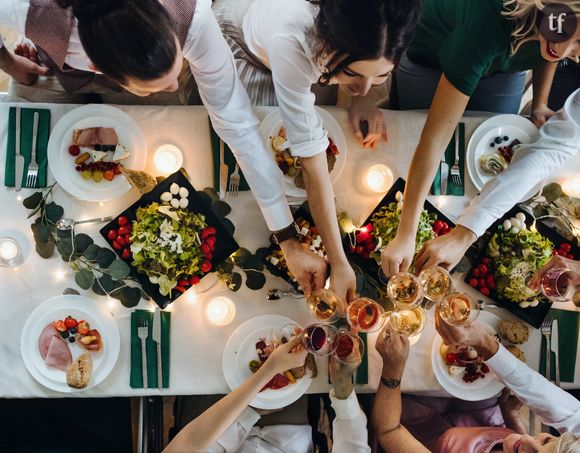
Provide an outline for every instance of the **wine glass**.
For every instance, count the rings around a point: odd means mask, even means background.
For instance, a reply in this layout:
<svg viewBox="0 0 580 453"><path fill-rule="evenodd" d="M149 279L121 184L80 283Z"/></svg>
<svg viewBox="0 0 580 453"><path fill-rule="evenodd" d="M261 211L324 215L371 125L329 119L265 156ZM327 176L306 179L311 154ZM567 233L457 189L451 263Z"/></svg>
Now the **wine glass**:
<svg viewBox="0 0 580 453"><path fill-rule="evenodd" d="M353 330L359 332L373 332L380 329L384 322L383 318L384 310L378 303L367 297L359 297L350 303L347 308L347 321Z"/></svg>
<svg viewBox="0 0 580 453"><path fill-rule="evenodd" d="M427 318L427 312L421 307L414 307L416 308L401 309L391 312L389 320L391 327L397 332L408 337L410 340L415 337L417 340L419 335L425 326Z"/></svg>
<svg viewBox="0 0 580 453"><path fill-rule="evenodd" d="M541 293L549 300L553 302L564 302L572 299L574 285L571 284L571 273L569 269L563 268L551 268L545 272L541 280L540 285Z"/></svg>
<svg viewBox="0 0 580 453"><path fill-rule="evenodd" d="M335 340L336 344L335 350L332 356L341 362L347 364L357 362L364 354L365 349L363 340L354 332L346 330L340 330Z"/></svg>
<svg viewBox="0 0 580 453"><path fill-rule="evenodd" d="M427 299L433 302L439 302L449 295L452 291L453 285L450 273L445 269L439 266L434 266L421 271L418 277L419 280L423 289L424 295Z"/></svg>
<svg viewBox="0 0 580 453"><path fill-rule="evenodd" d="M312 313L319 321L331 324L344 316L345 310L345 304L342 299L333 291L326 289L320 289L313 292L306 300L307 303Z"/></svg>
<svg viewBox="0 0 580 453"><path fill-rule="evenodd" d="M297 324L290 324L286 325L280 330L279 334L281 338L281 342L284 343L296 336L300 336L301 344L312 354L320 356L326 356L333 353L337 345L335 340L338 332L334 326L327 324L315 323L303 328Z"/></svg>
<svg viewBox="0 0 580 453"><path fill-rule="evenodd" d="M448 324L452 326L456 326L467 325L473 322L479 316L479 307L476 301L467 295L463 293L456 292L449 295L439 303L439 313L442 319Z"/></svg>
<svg viewBox="0 0 580 453"><path fill-rule="evenodd" d="M423 297L423 288L418 278L412 274L407 272L400 272L391 277L387 285L387 294L394 304L399 308L413 308L421 304Z"/></svg>

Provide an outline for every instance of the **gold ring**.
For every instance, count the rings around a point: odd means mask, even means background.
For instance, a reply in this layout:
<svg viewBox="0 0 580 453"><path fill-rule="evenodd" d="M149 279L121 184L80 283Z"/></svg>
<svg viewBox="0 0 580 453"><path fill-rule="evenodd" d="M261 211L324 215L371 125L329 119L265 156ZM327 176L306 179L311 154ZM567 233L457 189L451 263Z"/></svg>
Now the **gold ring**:
<svg viewBox="0 0 580 453"><path fill-rule="evenodd" d="M390 339L391 334L389 330L385 330L384 334L383 335L383 340L387 342L391 340Z"/></svg>

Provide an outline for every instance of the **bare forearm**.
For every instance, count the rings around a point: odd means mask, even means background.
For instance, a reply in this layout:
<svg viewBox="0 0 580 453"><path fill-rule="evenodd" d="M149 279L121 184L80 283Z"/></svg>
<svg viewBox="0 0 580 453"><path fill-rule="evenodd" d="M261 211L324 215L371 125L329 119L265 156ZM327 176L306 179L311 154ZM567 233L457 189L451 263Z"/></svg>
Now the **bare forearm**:
<svg viewBox="0 0 580 453"><path fill-rule="evenodd" d="M534 68L532 72L533 90L533 94L532 109L536 109L538 106L547 105L550 92L555 72L557 67L557 63L547 62L543 62L543 63Z"/></svg>

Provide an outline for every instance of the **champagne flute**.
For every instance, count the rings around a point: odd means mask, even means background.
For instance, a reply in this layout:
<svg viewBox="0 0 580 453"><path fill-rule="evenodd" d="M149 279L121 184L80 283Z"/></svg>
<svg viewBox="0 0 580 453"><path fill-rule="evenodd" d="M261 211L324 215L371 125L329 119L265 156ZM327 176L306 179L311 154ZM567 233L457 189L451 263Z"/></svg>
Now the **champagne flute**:
<svg viewBox="0 0 580 453"><path fill-rule="evenodd" d="M346 305L340 297L333 291L326 289L320 289L313 292L306 300L307 303L312 313L319 321L331 324L344 316Z"/></svg>
<svg viewBox="0 0 580 453"><path fill-rule="evenodd" d="M569 269L563 268L552 268L547 270L542 278L540 283L541 293L549 300L553 302L564 302L572 299L574 285L571 284L571 273Z"/></svg>
<svg viewBox="0 0 580 453"><path fill-rule="evenodd" d="M335 350L333 356L339 361L346 364L357 362L364 354L365 349L363 340L354 332L346 330L340 330L335 340L336 344Z"/></svg>
<svg viewBox="0 0 580 453"><path fill-rule="evenodd" d="M333 353L337 345L335 340L338 332L334 326L327 324L315 323L303 328L297 324L287 324L280 330L279 334L281 338L281 342L284 343L296 336L300 336L301 343L308 351L314 355L323 356L327 356Z"/></svg>
<svg viewBox="0 0 580 453"><path fill-rule="evenodd" d="M373 332L379 330L382 326L384 322L383 318L384 310L378 303L367 297L359 297L350 303L347 308L347 321L353 330L359 332Z"/></svg>
<svg viewBox="0 0 580 453"><path fill-rule="evenodd" d="M442 319L448 324L452 326L456 326L467 325L473 322L479 316L479 306L475 300L463 293L456 292L449 295L439 303L439 312Z"/></svg>
<svg viewBox="0 0 580 453"><path fill-rule="evenodd" d="M400 272L391 277L387 285L387 294L394 304L399 308L413 308L421 304L423 297L423 288L418 278L412 274L407 272Z"/></svg>
<svg viewBox="0 0 580 453"><path fill-rule="evenodd" d="M427 317L426 311L421 307L414 307L416 308L401 309L391 312L389 320L392 328L397 332L408 337L410 339L418 339L419 335L425 326Z"/></svg>
<svg viewBox="0 0 580 453"><path fill-rule="evenodd" d="M423 289L424 295L429 301L435 302L439 302L449 295L452 291L453 285L451 275L447 270L439 266L434 266L421 271L418 277L419 280Z"/></svg>

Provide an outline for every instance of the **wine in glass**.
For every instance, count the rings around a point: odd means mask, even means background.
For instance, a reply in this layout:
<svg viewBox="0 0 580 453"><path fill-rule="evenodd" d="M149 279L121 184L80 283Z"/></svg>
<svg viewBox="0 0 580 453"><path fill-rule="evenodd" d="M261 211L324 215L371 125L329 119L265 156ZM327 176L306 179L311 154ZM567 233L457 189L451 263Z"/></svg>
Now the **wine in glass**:
<svg viewBox="0 0 580 453"><path fill-rule="evenodd" d="M444 321L450 325L455 326L467 325L474 321L479 316L479 307L476 301L465 294L456 292L449 295L439 303L439 314Z"/></svg>
<svg viewBox="0 0 580 453"><path fill-rule="evenodd" d="M412 274L407 272L400 272L391 277L387 285L387 293L392 302L399 308L413 308L421 304L423 297L423 289L418 278Z"/></svg>
<svg viewBox="0 0 580 453"><path fill-rule="evenodd" d="M367 332L373 332L380 329L382 327L384 310L378 303L367 297L359 297L350 303L347 308L347 320L349 324L354 331Z"/></svg>
<svg viewBox="0 0 580 453"><path fill-rule="evenodd" d="M282 343L285 343L284 339L289 340L295 336L299 335L301 343L310 353L320 356L326 356L333 353L337 345L335 340L338 332L334 326L326 324L315 323L309 325L303 329L298 324L289 324L283 327L279 333Z"/></svg>
<svg viewBox="0 0 580 453"><path fill-rule="evenodd" d="M427 318L426 311L420 307L414 307L416 308L405 309L401 309L391 312L390 319L390 324L393 329L401 334L410 338L418 336L425 326Z"/></svg>
<svg viewBox="0 0 580 453"><path fill-rule="evenodd" d="M330 290L326 289L320 289L313 292L306 300L312 313L319 321L327 323L333 323L345 315L345 304L341 298L337 294Z"/></svg>
<svg viewBox="0 0 580 453"><path fill-rule="evenodd" d="M425 269L421 271L418 277L424 292L424 296L429 300L433 302L438 302L442 300L450 294L452 290L452 279L450 273L445 269L439 266L436 266Z"/></svg>
<svg viewBox="0 0 580 453"><path fill-rule="evenodd" d="M571 281L571 274L569 269L563 268L552 268L547 270L541 280L540 286L542 294L548 299L553 302L564 302L572 299L574 286Z"/></svg>
<svg viewBox="0 0 580 453"><path fill-rule="evenodd" d="M364 343L360 337L354 332L346 330L340 330L337 335L336 340L335 338L336 346L333 355L337 360L347 364L356 362L361 359L364 354Z"/></svg>

